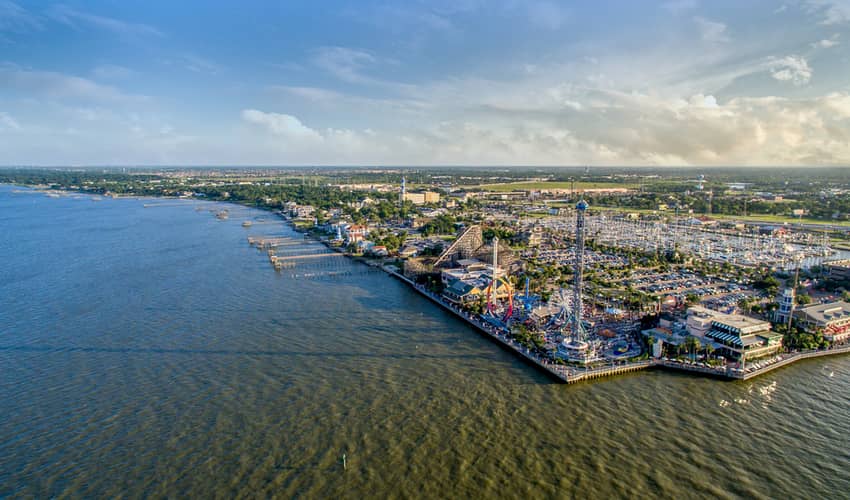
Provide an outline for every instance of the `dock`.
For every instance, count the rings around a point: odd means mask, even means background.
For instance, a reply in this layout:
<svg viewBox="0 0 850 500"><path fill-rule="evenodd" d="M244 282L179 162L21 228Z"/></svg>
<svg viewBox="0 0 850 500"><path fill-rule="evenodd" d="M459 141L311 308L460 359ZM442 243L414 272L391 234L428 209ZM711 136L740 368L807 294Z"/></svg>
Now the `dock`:
<svg viewBox="0 0 850 500"><path fill-rule="evenodd" d="M279 237L256 237L250 236L247 238L249 245L257 247L259 249L269 249L286 246L302 246L309 245L309 242L295 240L291 238Z"/></svg>

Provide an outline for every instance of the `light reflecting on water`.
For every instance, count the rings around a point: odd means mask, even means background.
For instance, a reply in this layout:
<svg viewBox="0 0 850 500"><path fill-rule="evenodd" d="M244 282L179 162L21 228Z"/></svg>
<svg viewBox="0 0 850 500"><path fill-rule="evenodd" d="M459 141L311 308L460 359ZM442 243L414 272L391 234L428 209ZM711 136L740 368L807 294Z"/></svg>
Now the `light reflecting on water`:
<svg viewBox="0 0 850 500"><path fill-rule="evenodd" d="M263 234L299 237L277 222L242 228L244 219L274 221L268 213L230 206L230 219L219 222L204 202L121 200L92 201L88 196L48 198L41 194L15 194L10 186L0 186L0 413L0 496L183 496L424 497L745 497L837 498L850 491L850 439L845 425L850 414L850 356L803 362L749 382L731 383L660 372L647 372L573 386L559 385L379 271L340 258L321 259L275 274L265 255L247 245L246 236ZM286 252L313 251L296 245Z"/></svg>

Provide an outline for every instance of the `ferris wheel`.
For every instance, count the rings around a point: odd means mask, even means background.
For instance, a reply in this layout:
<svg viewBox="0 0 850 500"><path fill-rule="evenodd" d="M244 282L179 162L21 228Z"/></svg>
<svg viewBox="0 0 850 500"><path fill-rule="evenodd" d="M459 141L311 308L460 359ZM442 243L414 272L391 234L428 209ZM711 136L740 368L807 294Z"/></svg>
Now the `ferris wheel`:
<svg viewBox="0 0 850 500"><path fill-rule="evenodd" d="M553 293L548 302L549 308L553 313L549 322L549 326L566 326L573 310L573 295L568 289L560 288Z"/></svg>

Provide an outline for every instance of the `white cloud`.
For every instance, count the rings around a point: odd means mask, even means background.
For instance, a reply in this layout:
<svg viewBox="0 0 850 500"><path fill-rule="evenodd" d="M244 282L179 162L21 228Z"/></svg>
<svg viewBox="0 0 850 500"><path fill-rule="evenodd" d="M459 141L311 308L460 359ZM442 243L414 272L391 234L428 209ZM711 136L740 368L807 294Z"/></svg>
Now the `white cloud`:
<svg viewBox="0 0 850 500"><path fill-rule="evenodd" d="M225 68L214 61L193 53L182 53L170 57L158 59L158 62L164 65L169 66L179 67L192 72L214 75L224 71Z"/></svg>
<svg viewBox="0 0 850 500"><path fill-rule="evenodd" d="M850 93L835 93L816 98L796 100L778 97L736 98L721 104L714 96L697 94L685 99L593 89L575 89L550 96L554 100L569 95L582 105L578 108L558 104L528 110L487 108L482 114L467 113L460 117L395 129L361 131L332 129L312 130L293 116L245 109L242 119L246 122L264 127L274 140L251 148L259 155L254 162L278 164L384 164L505 165L528 164L553 165L592 163L602 165L800 165L815 164L834 165L850 163Z"/></svg>
<svg viewBox="0 0 850 500"><path fill-rule="evenodd" d="M126 102L139 102L147 100L146 96L127 94L111 86L103 85L82 77L55 72L26 70L13 65L0 65L0 88L23 92L32 97L44 97L60 99L77 99L91 101Z"/></svg>
<svg viewBox="0 0 850 500"><path fill-rule="evenodd" d="M373 78L362 74L362 70L366 67L375 63L377 60L373 55L365 51L342 47L322 47L315 50L313 60L315 65L343 81L351 83L369 83L374 82Z"/></svg>
<svg viewBox="0 0 850 500"><path fill-rule="evenodd" d="M811 13L816 14L821 17L821 24L828 25L833 25L842 24L850 22L850 1L846 0L804 0L806 9Z"/></svg>
<svg viewBox="0 0 850 500"><path fill-rule="evenodd" d="M130 69L119 65L105 64L95 67L92 71L92 75L96 78L110 80L123 80L128 78L135 73Z"/></svg>
<svg viewBox="0 0 850 500"><path fill-rule="evenodd" d="M806 59L801 56L792 55L771 61L771 76L778 81L790 82L797 86L807 85L812 77L812 70Z"/></svg>
<svg viewBox="0 0 850 500"><path fill-rule="evenodd" d="M569 19L569 11L554 3L546 1L540 2L531 2L527 4L527 14L530 21L533 25L550 30L558 30Z"/></svg>
<svg viewBox="0 0 850 500"><path fill-rule="evenodd" d="M132 37L146 36L161 37L165 35L156 28L145 24L126 22L121 20L80 11L65 5L57 5L48 10L48 14L51 18L58 22L65 24L80 31L84 26L111 32L119 36Z"/></svg>
<svg viewBox="0 0 850 500"><path fill-rule="evenodd" d="M20 124L9 114L5 112L0 112L0 132L7 130L20 130L21 128Z"/></svg>
<svg viewBox="0 0 850 500"><path fill-rule="evenodd" d="M14 2L7 0L0 0L0 33L5 32L11 32L18 33L41 29L42 25L38 18Z"/></svg>
<svg viewBox="0 0 850 500"><path fill-rule="evenodd" d="M254 109L247 109L242 111L241 115L243 120L249 123L262 126L274 135L291 142L295 143L310 142L310 143L321 142L323 138L318 132L306 126L297 118L291 115L276 113L268 113Z"/></svg>
<svg viewBox="0 0 850 500"><path fill-rule="evenodd" d="M716 43L722 43L729 42L730 39L727 33L727 28L726 24L697 16L693 18L700 32L702 39L707 42Z"/></svg>
<svg viewBox="0 0 850 500"><path fill-rule="evenodd" d="M181 60L185 68L191 71L200 73L217 74L223 69L219 64L209 59L193 54L185 54L181 56Z"/></svg>
<svg viewBox="0 0 850 500"><path fill-rule="evenodd" d="M811 44L812 48L819 48L826 49L834 47L840 44L839 39L840 35L836 34L828 39L823 39L819 41L815 42Z"/></svg>

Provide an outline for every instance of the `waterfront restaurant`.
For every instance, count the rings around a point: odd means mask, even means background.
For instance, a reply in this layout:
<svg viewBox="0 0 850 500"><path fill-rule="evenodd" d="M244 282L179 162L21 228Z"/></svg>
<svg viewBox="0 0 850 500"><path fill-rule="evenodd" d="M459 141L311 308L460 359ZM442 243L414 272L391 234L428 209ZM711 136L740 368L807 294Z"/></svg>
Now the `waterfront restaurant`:
<svg viewBox="0 0 850 500"><path fill-rule="evenodd" d="M706 333L706 338L713 341L721 346L721 352L731 358L751 360L778 353L782 348L782 335L772 331L770 322L755 319L743 315L716 313L712 320L710 329Z"/></svg>
<svg viewBox="0 0 850 500"><path fill-rule="evenodd" d="M468 304L481 298L486 294L491 281L489 276L485 275L471 279L451 279L443 292L443 296L449 301L459 305ZM504 283L500 281L495 290L495 297L499 299L507 297L510 293L510 288Z"/></svg>

